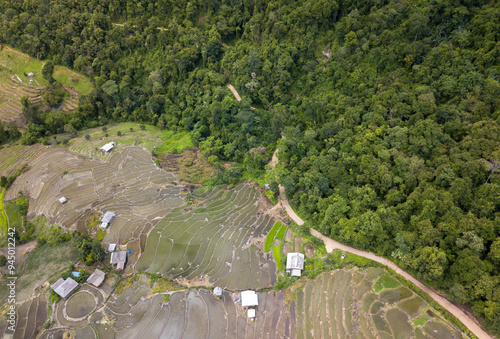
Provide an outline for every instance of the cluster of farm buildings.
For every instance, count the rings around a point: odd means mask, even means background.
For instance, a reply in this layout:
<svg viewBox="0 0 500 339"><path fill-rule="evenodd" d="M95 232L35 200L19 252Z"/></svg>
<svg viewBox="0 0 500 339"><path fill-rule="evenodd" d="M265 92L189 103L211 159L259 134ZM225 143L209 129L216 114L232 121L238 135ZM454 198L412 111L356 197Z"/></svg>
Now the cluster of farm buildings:
<svg viewBox="0 0 500 339"><path fill-rule="evenodd" d="M287 253L286 269L286 273L294 277L300 277L301 273L304 268L304 254L295 252ZM258 295L254 290L241 291L240 298L241 306L247 310L247 315L249 319L254 319L256 315L256 308L258 305ZM61 278L50 287L59 295L64 298L71 294L78 286L78 283L70 277L65 280ZM127 258L127 253L131 252L124 250L116 251L117 244L110 244L107 251L111 253L110 263L118 270L124 270ZM97 268L92 275L88 278L86 282L97 287L101 285L105 278L105 273ZM107 211L102 215L100 227L105 230L116 216L114 212ZM101 147L100 150L105 153L109 153L117 144L114 142L110 142ZM223 291L222 287L216 286L213 292L214 296L218 298L222 297ZM62 196L59 200L60 204L65 204L68 200Z"/></svg>

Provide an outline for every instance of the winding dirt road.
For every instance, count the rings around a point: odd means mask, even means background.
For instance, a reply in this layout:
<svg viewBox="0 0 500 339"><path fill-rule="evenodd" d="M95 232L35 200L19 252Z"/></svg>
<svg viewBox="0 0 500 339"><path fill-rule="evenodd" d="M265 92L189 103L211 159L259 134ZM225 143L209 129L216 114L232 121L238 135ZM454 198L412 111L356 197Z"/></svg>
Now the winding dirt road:
<svg viewBox="0 0 500 339"><path fill-rule="evenodd" d="M420 289L426 293L439 304L459 320L476 336L480 339L491 339L492 337L482 329L478 321L474 316L467 314L449 301L443 296L438 294L432 289L427 286L389 260L385 258L376 255L370 252L363 251L350 246L345 245L325 236L314 229L310 228L311 234L324 242L328 253L331 253L334 249L338 249L347 252L373 260L391 269L411 282ZM285 194L285 189L280 184L280 201L288 215L293 221L299 225L303 225L304 221L295 213L289 204ZM269 164L272 168L277 164L278 160L277 156L278 148L274 153L271 161Z"/></svg>

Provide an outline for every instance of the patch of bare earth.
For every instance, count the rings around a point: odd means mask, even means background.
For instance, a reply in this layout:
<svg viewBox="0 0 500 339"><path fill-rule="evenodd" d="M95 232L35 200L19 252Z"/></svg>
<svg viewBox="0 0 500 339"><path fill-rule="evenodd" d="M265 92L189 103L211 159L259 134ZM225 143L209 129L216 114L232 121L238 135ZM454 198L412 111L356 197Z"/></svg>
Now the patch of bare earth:
<svg viewBox="0 0 500 339"><path fill-rule="evenodd" d="M173 280L179 285L184 286L188 288L204 286L205 287L214 286L212 285L214 284L209 281L210 277L207 275L203 275L202 277L198 276L193 279L189 280L183 277L179 277Z"/></svg>
<svg viewBox="0 0 500 339"><path fill-rule="evenodd" d="M157 156L161 163L161 167L167 171L175 173L181 182L188 182L196 184L202 184L214 175L215 172L205 156L201 153L197 147L185 148L180 154L172 154L168 153L159 155Z"/></svg>

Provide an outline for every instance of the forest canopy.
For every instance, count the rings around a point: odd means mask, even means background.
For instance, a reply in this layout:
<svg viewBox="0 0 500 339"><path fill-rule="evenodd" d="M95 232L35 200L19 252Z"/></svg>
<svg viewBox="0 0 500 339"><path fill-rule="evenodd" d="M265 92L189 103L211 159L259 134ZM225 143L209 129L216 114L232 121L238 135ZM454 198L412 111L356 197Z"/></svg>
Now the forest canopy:
<svg viewBox="0 0 500 339"><path fill-rule="evenodd" d="M268 157L278 145L279 166L269 176L273 188L282 183L293 206L317 229L339 241L389 257L424 281L446 292L451 300L470 305L492 330L500 331L500 105L500 3L496 1L443 0L425 1L352 1L294 0L285 1L241 0L183 1L106 0L80 1L0 1L0 42L44 60L70 67L90 78L95 86L89 95L81 96L78 109L69 115L43 111L24 101L24 115L31 125L21 138L24 143L44 142L50 134L102 125L110 121L133 121L152 124L166 129L190 131L193 140L213 162L237 162L230 171L218 166L219 183L238 181L242 169L263 173L267 157L257 156L249 150L265 146ZM238 103L225 86L226 81L235 86L244 99Z"/></svg>

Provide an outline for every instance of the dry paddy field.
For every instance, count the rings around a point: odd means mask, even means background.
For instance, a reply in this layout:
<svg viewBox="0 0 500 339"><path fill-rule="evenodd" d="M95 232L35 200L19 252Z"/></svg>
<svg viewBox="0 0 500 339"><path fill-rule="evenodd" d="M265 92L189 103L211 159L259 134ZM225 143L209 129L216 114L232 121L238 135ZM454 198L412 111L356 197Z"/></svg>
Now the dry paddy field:
<svg viewBox="0 0 500 339"><path fill-rule="evenodd" d="M235 300L239 293L232 294L225 291L221 299L214 298L211 291L204 289L170 292L167 303L164 294L151 294L151 288L148 283L148 278L144 275L133 284L119 296L113 295L106 304L83 321L68 321L66 314L70 313L67 303L60 302L54 318L58 327L43 334L41 338L52 338L61 337L65 331L78 336L88 332L89 338L148 338L211 338L215 339L232 338L291 338L293 333L293 321L283 293L277 292L258 293L259 305L257 309L255 321L247 320L246 311L241 307L241 303Z"/></svg>
<svg viewBox="0 0 500 339"><path fill-rule="evenodd" d="M145 250L135 268L139 271L147 271L151 273L159 273L173 279L178 278L197 281L205 281L204 285L216 285L233 290L268 288L272 286L276 280L275 265L270 256L264 253L263 244L266 235L272 227L274 220L267 215L259 212L258 193L248 185L241 184L231 190L214 189L194 191L191 195L200 206L188 212L178 209L169 214L156 225L148 236Z"/></svg>
<svg viewBox="0 0 500 339"><path fill-rule="evenodd" d="M393 279L382 268L369 268L362 271L358 269L340 270L324 272L315 279L307 282L303 288L296 291L292 309L296 309L296 328L297 338L398 338L404 339L408 338L425 339L429 338L444 339L462 338L460 332L446 321L419 296Z"/></svg>
<svg viewBox="0 0 500 339"><path fill-rule="evenodd" d="M105 162L79 157L70 153L65 148L33 146L21 148L21 152L2 150L12 156L8 161L21 156L29 165L29 170L18 177L5 196L5 200L15 199L20 190L30 198L28 217L44 215L50 224L56 224L68 230L77 229L83 232L87 232L87 221L89 216L96 212L114 211L117 216L107 231L105 242L112 242L122 244L127 243L127 247L132 250L132 263L140 253L140 244L145 242L147 234L152 227L173 209L185 205L180 187L170 184L177 179L174 175L157 168L148 152L138 146L126 147L113 152ZM63 195L69 201L62 206L57 199ZM6 165L4 171L8 172L13 166ZM13 160L13 164L21 164L19 160Z"/></svg>
<svg viewBox="0 0 500 339"><path fill-rule="evenodd" d="M21 304L17 309L17 324L15 332L11 338L17 339L26 338L35 338L40 332L47 318L47 301L44 295L36 297ZM6 329L8 325L5 319L4 321L0 321L0 335L4 338L10 338L12 332Z"/></svg>

